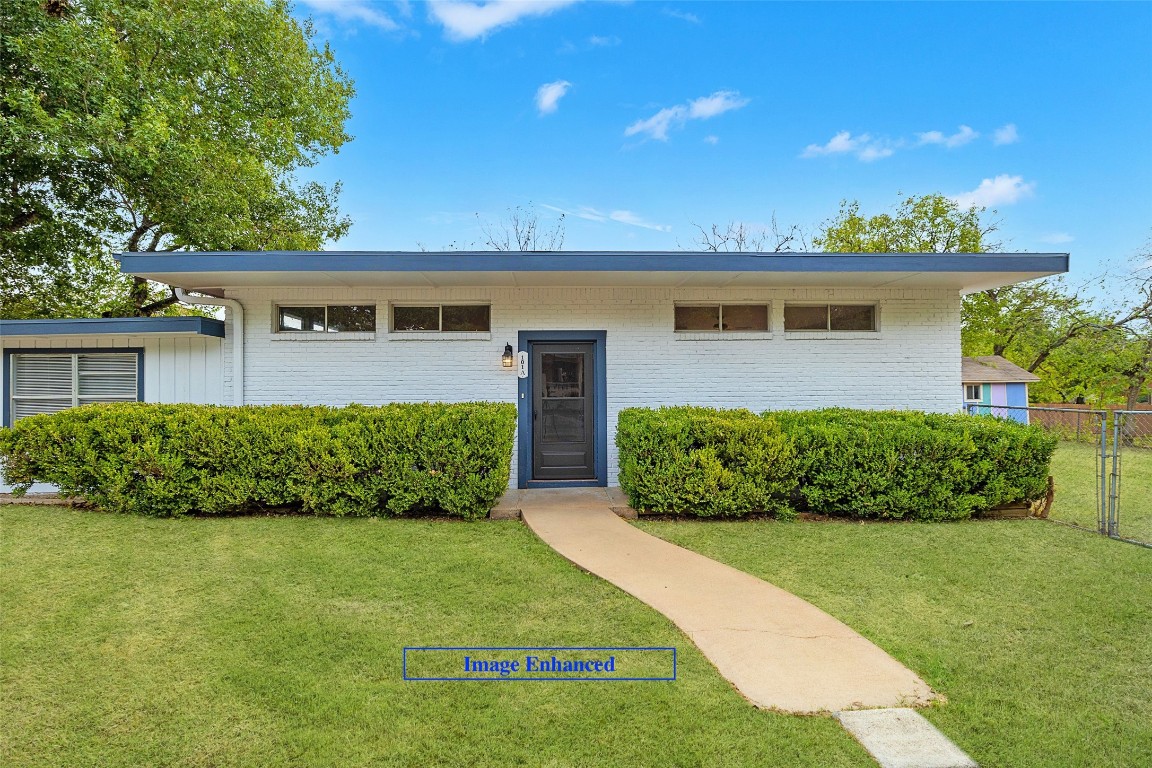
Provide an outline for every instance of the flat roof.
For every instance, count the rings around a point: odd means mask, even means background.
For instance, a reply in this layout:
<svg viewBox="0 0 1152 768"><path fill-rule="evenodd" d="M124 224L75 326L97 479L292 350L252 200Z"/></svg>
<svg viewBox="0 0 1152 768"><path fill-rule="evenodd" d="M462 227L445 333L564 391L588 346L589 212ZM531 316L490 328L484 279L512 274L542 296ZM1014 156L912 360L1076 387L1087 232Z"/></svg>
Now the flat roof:
<svg viewBox="0 0 1152 768"><path fill-rule="evenodd" d="M225 324L221 320L196 316L168 317L61 319L11 320L0 320L0 338L38 336L145 335L200 335L221 338L225 337Z"/></svg>
<svg viewBox="0 0 1152 768"><path fill-rule="evenodd" d="M427 252L363 251L239 251L227 252L117 253L122 272L189 289L207 289L237 286L345 286L435 287L460 286L545 286L786 287L810 286L836 287L950 288L967 293L1067 272L1069 254L993 253L964 254L749 253L670 251L560 251L538 252L468 251Z"/></svg>

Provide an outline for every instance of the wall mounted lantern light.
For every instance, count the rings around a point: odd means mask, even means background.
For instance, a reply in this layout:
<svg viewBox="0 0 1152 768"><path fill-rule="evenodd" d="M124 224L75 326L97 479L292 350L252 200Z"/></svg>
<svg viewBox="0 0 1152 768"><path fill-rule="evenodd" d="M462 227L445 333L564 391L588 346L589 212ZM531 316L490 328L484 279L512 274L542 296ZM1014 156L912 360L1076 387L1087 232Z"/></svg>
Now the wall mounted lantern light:
<svg viewBox="0 0 1152 768"><path fill-rule="evenodd" d="M506 344L501 358L502 366L505 368L510 368L514 367L514 356L513 349L510 343Z"/></svg>

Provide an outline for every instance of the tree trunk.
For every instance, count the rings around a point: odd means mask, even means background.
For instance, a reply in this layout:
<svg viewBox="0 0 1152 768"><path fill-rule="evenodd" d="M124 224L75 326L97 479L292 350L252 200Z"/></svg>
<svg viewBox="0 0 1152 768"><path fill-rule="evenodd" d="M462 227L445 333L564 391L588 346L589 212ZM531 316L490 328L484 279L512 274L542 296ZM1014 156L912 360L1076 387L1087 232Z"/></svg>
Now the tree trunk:
<svg viewBox="0 0 1152 768"><path fill-rule="evenodd" d="M133 316L140 317L149 315L144 310L147 306L149 302L149 296L147 280L139 277L133 277L133 282L130 290L133 306Z"/></svg>
<svg viewBox="0 0 1152 768"><path fill-rule="evenodd" d="M1126 402L1125 409L1130 411L1135 410L1138 403L1138 400L1142 387L1140 382L1135 382L1130 384L1126 391Z"/></svg>
<svg viewBox="0 0 1152 768"><path fill-rule="evenodd" d="M151 303L143 307L139 308L139 315L144 316L150 316L155 312L157 312L179 301L174 289L168 297Z"/></svg>

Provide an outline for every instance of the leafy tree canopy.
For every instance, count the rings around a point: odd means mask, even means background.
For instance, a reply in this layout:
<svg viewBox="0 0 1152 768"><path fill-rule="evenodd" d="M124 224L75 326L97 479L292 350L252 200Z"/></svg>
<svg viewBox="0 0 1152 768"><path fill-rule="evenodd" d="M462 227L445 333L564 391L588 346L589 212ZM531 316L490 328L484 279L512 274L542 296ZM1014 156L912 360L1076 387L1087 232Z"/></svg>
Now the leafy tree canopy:
<svg viewBox="0 0 1152 768"><path fill-rule="evenodd" d="M988 236L996 230L997 224L987 224L982 221L983 208L972 207L965 209L949 198L939 193L920 196L909 196L899 203L894 213L883 213L872 216L861 215L858 201L842 201L837 215L822 225L813 239L813 245L819 250L830 252L861 253L934 253L955 252L970 253L996 251L1001 245L987 241Z"/></svg>
<svg viewBox="0 0 1152 768"><path fill-rule="evenodd" d="M350 222L337 212L338 187L298 181L296 172L343 145L352 85L327 48L314 45L311 25L293 20L285 0L6 0L0 7L0 276L1 315L11 317L149 313L161 310L173 300L156 300L144 282L119 279L111 252L198 249L313 249L345 233Z"/></svg>

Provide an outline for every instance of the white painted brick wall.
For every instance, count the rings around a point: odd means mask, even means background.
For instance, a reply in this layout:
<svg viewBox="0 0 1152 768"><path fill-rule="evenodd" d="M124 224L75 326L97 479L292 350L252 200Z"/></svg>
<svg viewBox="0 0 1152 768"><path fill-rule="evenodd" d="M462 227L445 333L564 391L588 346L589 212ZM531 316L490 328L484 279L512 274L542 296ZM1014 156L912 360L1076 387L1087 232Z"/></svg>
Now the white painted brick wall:
<svg viewBox="0 0 1152 768"><path fill-rule="evenodd" d="M517 401L516 372L500 367L500 356L506 343L516 346L518 330L606 330L609 483L615 486L618 467L613 439L618 411L626 407L692 404L760 410L838 406L956 412L960 398L960 297L952 291L876 289L744 289L574 288L345 289L341 288L229 289L227 297L239 299L245 307L247 334L245 383L247 403L379 404L396 401ZM398 340L387 333L389 302L491 302L492 333L489 339L447 340ZM376 303L379 328L373 340L274 341L274 308L277 303ZM771 305L772 338L729 340L684 340L672 331L675 301L768 301ZM880 333L824 338L782 333L785 301L876 301L880 308ZM231 346L224 353L226 403L231 401Z"/></svg>

